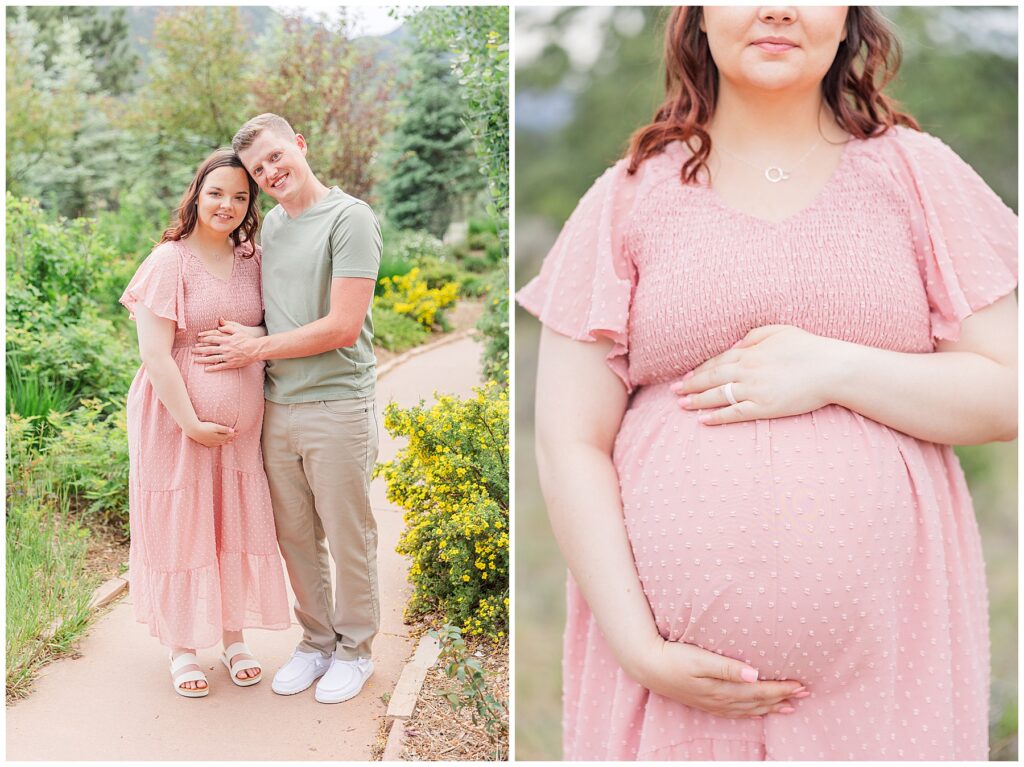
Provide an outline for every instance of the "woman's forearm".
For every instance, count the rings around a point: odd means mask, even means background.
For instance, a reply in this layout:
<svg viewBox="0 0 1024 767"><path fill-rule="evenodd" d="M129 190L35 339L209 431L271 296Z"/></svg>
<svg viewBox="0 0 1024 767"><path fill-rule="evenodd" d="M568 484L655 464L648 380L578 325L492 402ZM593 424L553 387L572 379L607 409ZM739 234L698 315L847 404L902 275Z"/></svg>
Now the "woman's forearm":
<svg viewBox="0 0 1024 767"><path fill-rule="evenodd" d="M199 422L179 368L171 356L157 354L144 359L143 363L157 397L184 433L188 434Z"/></svg>
<svg viewBox="0 0 1024 767"><path fill-rule="evenodd" d="M627 672L636 677L640 676L643 648L661 640L640 582L623 520L617 474L607 451L580 442L560 441L545 446L538 439L538 460L541 484L554 533L566 563L614 654Z"/></svg>
<svg viewBox="0 0 1024 767"><path fill-rule="evenodd" d="M831 374L828 385L827 400L917 438L942 444L978 444L995 440L1009 440L1017 437L1016 369L979 354L969 352L901 353L840 341L833 341Z"/></svg>
<svg viewBox="0 0 1024 767"><path fill-rule="evenodd" d="M538 374L536 423L538 471L553 530L572 575L620 665L636 679L642 676L641 662L651 655L652 646L661 643L650 607L643 592L625 527L619 482L611 456L628 400L623 384L605 364L611 342L579 343L545 329L542 335Z"/></svg>

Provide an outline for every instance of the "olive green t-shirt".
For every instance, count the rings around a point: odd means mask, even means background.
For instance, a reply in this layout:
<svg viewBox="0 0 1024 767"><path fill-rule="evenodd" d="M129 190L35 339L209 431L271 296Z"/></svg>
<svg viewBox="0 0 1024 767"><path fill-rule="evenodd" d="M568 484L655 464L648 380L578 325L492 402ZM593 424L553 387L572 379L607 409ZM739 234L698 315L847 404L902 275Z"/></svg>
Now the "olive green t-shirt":
<svg viewBox="0 0 1024 767"><path fill-rule="evenodd" d="M329 313L332 278L343 277L376 279L382 251L380 228L370 206L333 186L326 197L292 219L279 204L267 214L262 231L262 280L266 326L269 334L286 332L325 317ZM307 357L269 360L266 367L265 399L282 404L372 396L375 382L375 358L372 345L373 328L371 314L368 309L357 341L351 346Z"/></svg>

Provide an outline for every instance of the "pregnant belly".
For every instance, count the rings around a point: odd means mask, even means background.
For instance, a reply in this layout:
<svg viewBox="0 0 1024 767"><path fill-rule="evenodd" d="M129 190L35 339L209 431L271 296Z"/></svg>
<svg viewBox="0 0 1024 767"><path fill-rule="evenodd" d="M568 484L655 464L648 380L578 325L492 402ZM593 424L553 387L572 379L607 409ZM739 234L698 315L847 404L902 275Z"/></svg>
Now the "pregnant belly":
<svg viewBox="0 0 1024 767"><path fill-rule="evenodd" d="M188 364L185 377L187 390L198 418L202 421L213 422L231 427L241 433L260 427L263 408L263 364L259 363L233 370L210 372L202 365L193 362Z"/></svg>
<svg viewBox="0 0 1024 767"><path fill-rule="evenodd" d="M661 633L667 640L691 643L753 664L764 678L796 679L822 690L857 676L878 652L896 640L898 619L893 613L894 596L910 587L915 525L912 487L898 445L887 428L835 405L792 418L709 427L697 422L695 413L681 411L665 386L643 389L632 402L618 435L614 456L622 493L625 521L641 581Z"/></svg>

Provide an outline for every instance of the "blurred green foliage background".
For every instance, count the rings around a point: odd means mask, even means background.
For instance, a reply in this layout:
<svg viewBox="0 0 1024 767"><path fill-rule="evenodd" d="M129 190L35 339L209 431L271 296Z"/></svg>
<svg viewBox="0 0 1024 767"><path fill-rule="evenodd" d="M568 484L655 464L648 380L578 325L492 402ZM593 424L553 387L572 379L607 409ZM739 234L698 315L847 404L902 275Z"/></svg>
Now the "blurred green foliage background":
<svg viewBox="0 0 1024 767"><path fill-rule="evenodd" d="M533 278L560 228L584 192L603 171L623 155L631 132L648 121L663 96L662 28L668 8L518 8L516 12L516 287ZM904 50L903 66L890 90L927 131L938 136L967 160L1012 208L1017 209L1017 8L892 7L883 9L894 25ZM537 481L533 445L534 386L539 325L533 317L516 308L516 638L516 752L518 760L557 759L561 757L561 643L564 618L564 565L551 535ZM958 449L971 489L982 533L990 592L992 652L991 760L1017 759L1017 443L1013 442Z"/></svg>

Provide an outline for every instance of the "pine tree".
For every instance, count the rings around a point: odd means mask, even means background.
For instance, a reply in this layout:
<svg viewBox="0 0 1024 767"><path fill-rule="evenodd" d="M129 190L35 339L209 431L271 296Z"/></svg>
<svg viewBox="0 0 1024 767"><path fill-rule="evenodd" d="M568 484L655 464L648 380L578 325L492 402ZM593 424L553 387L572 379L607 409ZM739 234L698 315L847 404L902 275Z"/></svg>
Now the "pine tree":
<svg viewBox="0 0 1024 767"><path fill-rule="evenodd" d="M463 105L446 54L418 45L411 62L416 75L406 94L406 102L401 121L391 138L389 155L386 162L388 173L381 186L387 219L399 229L424 229L439 237L443 236L461 199L484 185L471 150L471 140L464 126Z"/></svg>

